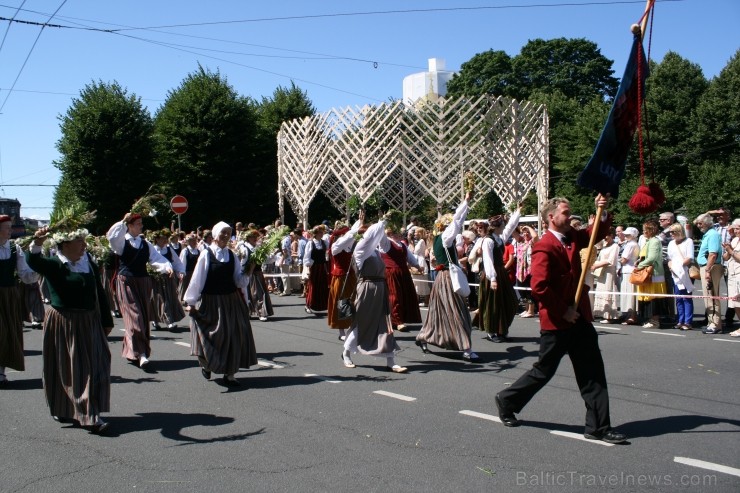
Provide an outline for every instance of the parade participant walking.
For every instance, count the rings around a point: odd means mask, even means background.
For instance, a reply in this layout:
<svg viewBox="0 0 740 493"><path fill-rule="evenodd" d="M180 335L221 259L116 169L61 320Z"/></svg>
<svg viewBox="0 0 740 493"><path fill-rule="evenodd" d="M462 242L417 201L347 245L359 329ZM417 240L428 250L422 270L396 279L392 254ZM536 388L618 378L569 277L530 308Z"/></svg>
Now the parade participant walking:
<svg viewBox="0 0 740 493"><path fill-rule="evenodd" d="M415 342L424 352L428 352L428 344L447 349L463 351L463 359L476 362L480 358L471 350L471 336L472 326L470 314L463 298L454 291L449 271L449 261L457 263L457 254L454 241L461 232L474 192L470 189L466 194L465 198L455 211L454 216L448 215L442 216L435 225L436 233L433 242L433 252L437 265L437 274L430 293L428 315Z"/></svg>
<svg viewBox="0 0 740 493"><path fill-rule="evenodd" d="M172 265L157 252L153 245L140 237L143 229L142 216L137 213L127 213L122 220L112 225L107 234L111 249L118 257L119 267L116 279L116 293L123 318L125 332L123 337L122 356L144 368L148 365L151 356L150 337L150 325L156 318L153 302L153 282L146 270L149 263L157 272L173 275Z"/></svg>
<svg viewBox="0 0 740 493"><path fill-rule="evenodd" d="M44 323L43 346L43 385L47 403L52 416L61 423L76 422L93 433L100 433L109 426L99 415L110 410L110 388L111 356L108 346L107 336L113 328L113 318L103 288L98 267L86 250L85 238L88 234L87 230L81 229L75 231L53 233L52 240L58 248L56 257L46 258L41 255L43 242L46 238L47 230L43 228L35 233L28 260L29 266L47 279L50 289L51 305Z"/></svg>
<svg viewBox="0 0 740 493"><path fill-rule="evenodd" d="M184 275L179 285L178 290L179 299L182 301L191 279L200 253L200 251L197 247L197 236L193 234L186 235L186 245L180 253L179 258L185 269Z"/></svg>
<svg viewBox="0 0 740 493"><path fill-rule="evenodd" d="M355 368L350 355L357 352L378 357L385 357L388 369L396 373L405 373L408 369L395 363L395 354L399 349L391 327L389 303L385 275L385 266L378 247L385 250L389 249L389 241L385 233L385 222L382 218L379 222L369 227L354 249L353 258L359 275L354 306L355 312L351 329L344 344L342 359L345 366L349 368Z"/></svg>
<svg viewBox="0 0 740 493"><path fill-rule="evenodd" d="M585 438L604 441L610 443L621 443L627 440L625 435L613 430L610 423L609 400L604 365L598 343L598 337L592 323L592 313L586 287L574 309L573 305L581 272L580 250L588 245L591 226L585 231L572 229L569 224L571 210L566 198L553 198L542 206L543 221L548 225L548 230L533 247L532 258L532 291L539 303L541 332L539 358L532 368L509 387L496 395L495 400L501 421L508 427L520 426L520 422L515 416L554 375L561 359L566 353L570 357L581 394L586 406ZM602 239L610 226L611 219L597 218L602 221L596 240ZM605 207L608 199L600 195L596 199L596 207Z"/></svg>
<svg viewBox="0 0 740 493"><path fill-rule="evenodd" d="M267 321L269 316L274 316L274 311L261 264L255 258L255 250L260 239L260 233L256 230L249 230L245 235L245 240L241 248L243 257L242 264L242 273L250 279L249 286L250 314L258 317L260 321Z"/></svg>
<svg viewBox="0 0 740 493"><path fill-rule="evenodd" d="M308 277L304 275L306 299L305 311L308 313L321 312L326 311L328 306L329 288L329 280L327 254L329 246L327 241L323 239L325 230L322 224L313 228L312 233L312 239L306 243L304 251L302 263L304 271L308 270Z"/></svg>
<svg viewBox="0 0 740 493"><path fill-rule="evenodd" d="M503 259L505 244L518 224L521 213L521 205L513 213L506 224L503 216L496 216L489 219L488 225L479 230L483 239L479 247L482 251L483 267L480 278L479 297L478 305L480 326L487 334L486 339L493 342L505 342L508 338L508 331L516 313L518 305L516 294L510 281Z"/></svg>
<svg viewBox="0 0 740 493"><path fill-rule="evenodd" d="M9 368L19 371L24 371L23 334L23 321L21 295L16 283L15 277L16 272L23 282L34 282L38 280L38 275L28 267L25 257L15 243L11 241L12 219L7 215L0 215L0 388L6 386L8 381L5 372Z"/></svg>
<svg viewBox="0 0 740 493"><path fill-rule="evenodd" d="M421 316L418 298L411 275L409 265L423 272L424 266L418 262L417 258L407 246L400 241L400 236L394 227L388 226L385 231L388 238L388 250L381 249L381 255L386 267L386 280L389 296L391 319L393 328L402 332L406 330L406 325L410 323L421 323Z"/></svg>
<svg viewBox="0 0 740 493"><path fill-rule="evenodd" d="M24 322L29 322L32 329L41 329L45 315L45 310L42 298L40 285L38 281L29 283L21 282L20 287L23 293Z"/></svg>
<svg viewBox="0 0 740 493"><path fill-rule="evenodd" d="M155 242L154 246L156 251L171 263L175 275L157 276L154 280L154 295L157 319L151 323L155 331L160 329L159 323L166 324L168 330L176 329L176 324L184 318L185 314L177 293L179 283L185 276L185 267L173 247L168 242L169 230L162 230L154 234Z"/></svg>
<svg viewBox="0 0 740 493"><path fill-rule="evenodd" d="M364 225L364 211L360 210L358 221L350 228L342 224L336 224L330 239L329 245L330 253L330 280L327 321L329 328L339 330L339 340L346 341L346 331L351 326L352 320L348 318L343 320L339 318L337 304L340 299L352 298L356 289L357 277L354 269L351 265L353 247L355 243L355 236Z"/></svg>
<svg viewBox="0 0 740 493"><path fill-rule="evenodd" d="M241 266L234 253L229 250L228 246L231 236L231 228L226 222L220 222L212 228L214 240L199 256L191 281L185 294L186 309L191 317L191 355L198 358L203 378L210 379L212 372L223 374L223 384L230 387L240 386L240 382L234 377L240 368L248 368L257 363L256 352L246 299L248 284L248 277L242 274Z"/></svg>

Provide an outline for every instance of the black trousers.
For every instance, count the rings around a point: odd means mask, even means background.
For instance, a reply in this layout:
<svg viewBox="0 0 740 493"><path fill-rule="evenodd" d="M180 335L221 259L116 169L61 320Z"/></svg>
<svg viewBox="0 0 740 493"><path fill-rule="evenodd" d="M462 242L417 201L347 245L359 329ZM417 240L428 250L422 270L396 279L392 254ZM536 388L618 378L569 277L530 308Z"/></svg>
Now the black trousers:
<svg viewBox="0 0 740 493"><path fill-rule="evenodd" d="M523 375L512 385L499 393L505 411L519 413L535 395L554 375L563 356L568 354L573 366L578 386L586 407L585 433L597 435L607 431L610 427L609 400L604 365L598 343L598 337L592 324L579 319L573 328L567 330L541 331L539 359L528 372Z"/></svg>

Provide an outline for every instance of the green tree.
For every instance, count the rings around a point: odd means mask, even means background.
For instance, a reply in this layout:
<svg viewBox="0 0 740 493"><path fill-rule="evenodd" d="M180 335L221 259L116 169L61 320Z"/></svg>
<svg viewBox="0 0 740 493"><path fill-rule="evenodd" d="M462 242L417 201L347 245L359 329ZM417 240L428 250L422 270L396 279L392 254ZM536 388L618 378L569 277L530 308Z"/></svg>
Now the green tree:
<svg viewBox="0 0 740 493"><path fill-rule="evenodd" d="M686 157L691 166L688 180L690 192L687 192L685 205L688 213L692 216L725 205L736 211L740 210L740 198L735 188L740 181L740 50L738 50L717 77L713 79L699 101L692 127L694 146L697 151Z"/></svg>
<svg viewBox="0 0 740 493"><path fill-rule="evenodd" d="M708 85L700 67L674 52L668 52L660 63L654 64L646 84L647 121L656 177L666 194L667 202L662 208L668 210L674 210L681 206L686 193L691 193L691 188L687 187L689 174L688 163L684 157L694 150L696 144L693 140L692 123L697 106ZM646 180L651 181L649 163L645 163L648 167Z"/></svg>
<svg viewBox="0 0 740 493"><path fill-rule="evenodd" d="M151 139L152 119L137 97L129 94L117 82L105 83L101 82L88 84L73 101L66 114L59 117L62 136L56 144L61 156L54 164L61 172L60 188L55 195L55 208L70 206L74 200L78 200L97 211L97 218L90 228L94 231L104 230L122 217L128 205L149 187L153 177L152 172L153 150Z"/></svg>
<svg viewBox="0 0 740 493"><path fill-rule="evenodd" d="M198 224L208 228L219 221L226 221L233 225L237 221L256 220L263 189L269 187L274 188L274 184L262 181L260 163L256 158L259 136L257 127L255 105L252 101L237 94L224 77L200 67L196 71L188 75L177 89L169 92L167 99L156 113L154 136L157 166L161 185L168 196L181 193L189 202L188 212L182 217L183 229L194 229Z"/></svg>
<svg viewBox="0 0 740 493"><path fill-rule="evenodd" d="M256 217L261 218L264 222L268 222L277 216L278 208L277 184L278 180L277 167L277 136L283 122L314 115L316 110L306 93L292 82L289 88L278 86L270 98L264 97L257 108L257 117L259 132L259 143L257 151L257 159L259 166L257 170L258 178L265 185L260 191L259 207L256 211ZM311 210L312 216L317 213L321 219L337 212L330 207L320 206L327 201L323 201ZM286 218L286 223L293 224L296 219L294 214L290 214Z"/></svg>
<svg viewBox="0 0 740 493"><path fill-rule="evenodd" d="M503 51L488 50L475 56L461 65L461 70L452 77L447 86L448 95L453 96L457 95L476 96L484 94L503 95L515 97L512 93L514 87L512 60L510 56Z"/></svg>

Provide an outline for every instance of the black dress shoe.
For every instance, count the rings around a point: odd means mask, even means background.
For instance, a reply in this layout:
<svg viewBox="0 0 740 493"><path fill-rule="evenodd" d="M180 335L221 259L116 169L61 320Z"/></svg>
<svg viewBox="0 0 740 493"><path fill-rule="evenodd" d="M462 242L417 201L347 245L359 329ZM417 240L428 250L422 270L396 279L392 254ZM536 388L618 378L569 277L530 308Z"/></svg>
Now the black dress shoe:
<svg viewBox="0 0 740 493"><path fill-rule="evenodd" d="M627 437L623 434L616 431L612 429L610 429L603 433L585 433L584 437L591 440L600 440L612 444L618 444L623 443L627 441Z"/></svg>
<svg viewBox="0 0 740 493"><path fill-rule="evenodd" d="M201 367L201 371L202 375L206 380L210 380L211 376L211 372Z"/></svg>
<svg viewBox="0 0 740 493"><path fill-rule="evenodd" d="M418 347L420 347L423 353L426 354L430 353L429 349L428 351L427 343L416 340L415 343Z"/></svg>
<svg viewBox="0 0 740 493"><path fill-rule="evenodd" d="M499 417L504 425L508 427L517 427L521 425L521 421L516 418L513 412L506 411L504 407L503 403L498 393L495 397L495 401L499 412Z"/></svg>
<svg viewBox="0 0 740 493"><path fill-rule="evenodd" d="M225 376L224 375L223 380L224 384L228 387L235 388L233 387L238 387L242 384L237 380L235 379L233 380L229 379Z"/></svg>

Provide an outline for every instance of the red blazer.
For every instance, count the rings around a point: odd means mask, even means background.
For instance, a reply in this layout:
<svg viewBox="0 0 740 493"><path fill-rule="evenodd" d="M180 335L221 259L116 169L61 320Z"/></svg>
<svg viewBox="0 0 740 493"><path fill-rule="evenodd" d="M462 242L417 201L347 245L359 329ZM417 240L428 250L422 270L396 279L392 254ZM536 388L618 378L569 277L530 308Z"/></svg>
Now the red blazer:
<svg viewBox="0 0 740 493"><path fill-rule="evenodd" d="M591 231L590 227L586 230L570 230L566 235L570 240L570 247L564 246L555 234L547 230L532 248L532 274L531 285L532 293L539 303L541 330L556 330L569 328L574 325L562 319L568 307L573 305L577 286L581 272L580 249L588 247ZM589 322L594 321L588 293L589 286L585 285L577 309L583 319ZM611 226L611 215L606 221L601 223L596 241L603 239Z"/></svg>

